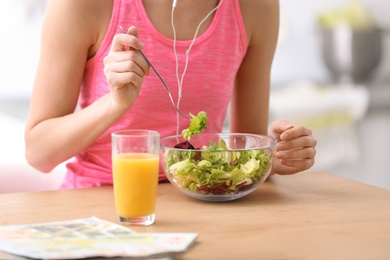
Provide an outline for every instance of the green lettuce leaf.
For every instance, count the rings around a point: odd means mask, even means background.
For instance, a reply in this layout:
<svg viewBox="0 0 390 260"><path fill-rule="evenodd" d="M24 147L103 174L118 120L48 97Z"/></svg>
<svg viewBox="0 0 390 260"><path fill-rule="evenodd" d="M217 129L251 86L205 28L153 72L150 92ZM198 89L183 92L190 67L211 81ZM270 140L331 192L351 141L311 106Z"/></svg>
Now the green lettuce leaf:
<svg viewBox="0 0 390 260"><path fill-rule="evenodd" d="M192 136L200 133L204 131L207 127L207 113L203 111L200 111L196 116L190 113L191 117L189 128L182 131L182 135L184 139L189 140L190 140Z"/></svg>

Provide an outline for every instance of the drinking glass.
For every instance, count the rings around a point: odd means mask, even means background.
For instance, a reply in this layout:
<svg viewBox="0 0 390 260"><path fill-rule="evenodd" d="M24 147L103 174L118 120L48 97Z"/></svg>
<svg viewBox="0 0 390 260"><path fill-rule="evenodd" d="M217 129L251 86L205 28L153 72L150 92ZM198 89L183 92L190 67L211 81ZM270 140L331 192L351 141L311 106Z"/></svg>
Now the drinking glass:
<svg viewBox="0 0 390 260"><path fill-rule="evenodd" d="M154 223L158 180L159 162L160 137L158 132L149 130L121 130L112 133L112 157L113 183L116 213L117 213L119 223L131 225L150 225Z"/></svg>

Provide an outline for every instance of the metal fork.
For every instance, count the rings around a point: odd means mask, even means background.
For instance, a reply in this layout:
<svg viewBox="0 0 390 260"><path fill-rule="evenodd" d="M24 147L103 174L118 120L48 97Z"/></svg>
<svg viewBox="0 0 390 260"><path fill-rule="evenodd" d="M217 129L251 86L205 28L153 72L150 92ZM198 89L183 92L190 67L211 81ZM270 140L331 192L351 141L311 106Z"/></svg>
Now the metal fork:
<svg viewBox="0 0 390 260"><path fill-rule="evenodd" d="M166 89L171 102L175 109L185 118L190 121L190 118L183 113L177 106L174 101L171 93L169 88L161 76L155 68L150 61L141 50L138 50L138 51L142 56L148 64L153 70L157 75L163 84ZM124 27L120 26L119 27L123 33L127 34L127 32L122 28Z"/></svg>

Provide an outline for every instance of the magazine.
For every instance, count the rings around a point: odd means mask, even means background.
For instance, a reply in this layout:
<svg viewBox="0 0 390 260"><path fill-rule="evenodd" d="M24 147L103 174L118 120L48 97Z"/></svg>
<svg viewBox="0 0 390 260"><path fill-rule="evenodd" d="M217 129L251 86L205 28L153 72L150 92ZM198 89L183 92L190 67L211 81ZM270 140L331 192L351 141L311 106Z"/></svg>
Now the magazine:
<svg viewBox="0 0 390 260"><path fill-rule="evenodd" d="M105 258L133 258L140 259L145 258L149 259L151 258L174 257L184 252L188 249L195 243L198 236L196 233L138 233L126 227L103 220L96 217L72 220L57 222L52 222L29 225L0 226L0 259L75 259L90 258L94 259Z"/></svg>

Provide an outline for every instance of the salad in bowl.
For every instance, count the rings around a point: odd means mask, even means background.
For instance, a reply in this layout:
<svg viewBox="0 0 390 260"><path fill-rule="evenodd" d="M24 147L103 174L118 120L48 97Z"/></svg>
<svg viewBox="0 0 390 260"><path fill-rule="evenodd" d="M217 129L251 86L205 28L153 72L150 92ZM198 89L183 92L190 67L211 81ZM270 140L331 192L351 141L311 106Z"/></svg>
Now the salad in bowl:
<svg viewBox="0 0 390 260"><path fill-rule="evenodd" d="M202 131L195 131L196 135L178 135L161 138L160 144L161 150L162 166L165 174L170 182L177 188L184 193L198 199L208 201L226 201L238 199L254 191L269 176L272 165L272 159L274 148L277 142L275 138L269 136L261 135L238 133L201 133Z"/></svg>

